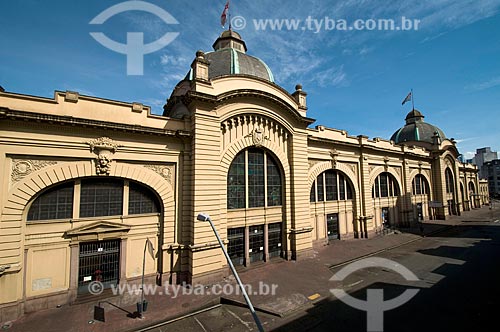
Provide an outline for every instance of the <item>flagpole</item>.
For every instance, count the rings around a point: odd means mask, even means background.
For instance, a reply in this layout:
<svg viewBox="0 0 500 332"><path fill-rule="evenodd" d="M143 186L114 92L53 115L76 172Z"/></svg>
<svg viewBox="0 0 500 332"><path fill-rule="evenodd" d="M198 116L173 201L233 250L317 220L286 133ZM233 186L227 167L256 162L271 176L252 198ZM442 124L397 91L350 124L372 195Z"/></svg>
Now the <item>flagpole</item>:
<svg viewBox="0 0 500 332"><path fill-rule="evenodd" d="M229 22L229 26L228 28L230 32L232 30L231 15L230 1L228 1L229 6L228 7L228 14Z"/></svg>
<svg viewBox="0 0 500 332"><path fill-rule="evenodd" d="M415 110L414 103L414 96L413 89L411 89L411 95L412 99L411 97L412 101L412 110Z"/></svg>

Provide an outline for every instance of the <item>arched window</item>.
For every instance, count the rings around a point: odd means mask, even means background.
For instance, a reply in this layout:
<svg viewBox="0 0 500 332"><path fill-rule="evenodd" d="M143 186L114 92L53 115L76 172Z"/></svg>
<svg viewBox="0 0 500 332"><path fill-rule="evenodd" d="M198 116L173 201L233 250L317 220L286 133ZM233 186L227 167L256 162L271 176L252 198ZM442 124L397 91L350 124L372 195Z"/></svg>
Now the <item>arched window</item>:
<svg viewBox="0 0 500 332"><path fill-rule="evenodd" d="M227 180L227 203L228 209L249 208L271 206L282 206L282 179L278 164L272 156L267 152L263 150L254 148L249 148L239 153L234 159L229 169Z"/></svg>
<svg viewBox="0 0 500 332"><path fill-rule="evenodd" d="M345 200L349 200L353 199L352 189L352 185L349 179L341 173L335 170L327 170L319 175L315 181L313 182L310 194L310 202L330 201Z"/></svg>
<svg viewBox="0 0 500 332"><path fill-rule="evenodd" d="M109 178L89 178L81 180L76 180L77 185L76 188L80 191L75 191L75 182L71 182L56 186L47 190L35 199L28 212L27 221L59 219L73 219L74 193L79 196L80 204L77 208L76 214L81 218L107 216L120 216L124 214L123 204L127 191L123 189L128 185L128 215L159 213L160 209L160 204L158 199L154 193L149 188L138 183Z"/></svg>
<svg viewBox="0 0 500 332"><path fill-rule="evenodd" d="M446 168L445 173L446 191L448 193L453 193L454 191L454 184L453 175L450 169L448 168Z"/></svg>
<svg viewBox="0 0 500 332"><path fill-rule="evenodd" d="M375 182L372 188L372 198L391 197L396 197L400 195L399 190L398 184L396 180L393 175L387 172L383 172L375 180Z"/></svg>
<svg viewBox="0 0 500 332"><path fill-rule="evenodd" d="M424 176L420 174L416 175L412 182L412 189L413 195L426 195L430 194L429 184Z"/></svg>
<svg viewBox="0 0 500 332"><path fill-rule="evenodd" d="M473 194L474 192L475 194L475 186L473 182L471 182L473 181L469 182L469 192Z"/></svg>
<svg viewBox="0 0 500 332"><path fill-rule="evenodd" d="M70 219L73 215L73 201L74 183L71 182L56 186L45 191L35 199L29 210L27 217L27 221L60 219Z"/></svg>
<svg viewBox="0 0 500 332"><path fill-rule="evenodd" d="M140 214L157 213L160 211L159 204L158 200L153 192L146 187L142 185L138 184L134 182L129 182L129 195L128 214L131 215Z"/></svg>

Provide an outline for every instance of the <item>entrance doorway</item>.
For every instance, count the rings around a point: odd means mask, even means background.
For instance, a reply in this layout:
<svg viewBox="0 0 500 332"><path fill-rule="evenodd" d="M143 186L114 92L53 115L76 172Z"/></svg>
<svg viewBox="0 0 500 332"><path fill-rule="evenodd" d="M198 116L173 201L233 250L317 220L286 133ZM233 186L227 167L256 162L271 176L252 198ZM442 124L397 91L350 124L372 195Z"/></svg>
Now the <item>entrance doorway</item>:
<svg viewBox="0 0 500 332"><path fill-rule="evenodd" d="M250 263L258 261L264 261L264 225L259 225L257 226L253 226L249 227L249 253Z"/></svg>
<svg viewBox="0 0 500 332"><path fill-rule="evenodd" d="M228 229L228 253L230 257L233 264L236 265L243 265L245 256L245 228L243 227L238 228Z"/></svg>
<svg viewBox="0 0 500 332"><path fill-rule="evenodd" d="M417 206L417 221L421 222L422 220L423 222L423 204L421 203L417 203L416 208Z"/></svg>
<svg viewBox="0 0 500 332"><path fill-rule="evenodd" d="M390 228L390 217L389 208L387 207L383 207L381 212L382 222L383 228L387 229Z"/></svg>
<svg viewBox="0 0 500 332"><path fill-rule="evenodd" d="M79 261L78 288L78 293L89 293L88 285L92 282L95 281L101 282L105 288L118 284L120 272L120 268L119 264L120 260L120 248L121 240L111 240L82 243L80 244Z"/></svg>
<svg viewBox="0 0 500 332"><path fill-rule="evenodd" d="M269 257L271 258L276 257L280 257L282 252L282 223L274 223L268 225L268 245Z"/></svg>
<svg viewBox="0 0 500 332"><path fill-rule="evenodd" d="M449 200L447 201L448 205L448 214L451 215L455 215L456 213L455 214L454 204L454 200Z"/></svg>
<svg viewBox="0 0 500 332"><path fill-rule="evenodd" d="M339 217L338 213L334 213L336 214L328 214L327 217L327 232L328 240L332 240L339 239Z"/></svg>

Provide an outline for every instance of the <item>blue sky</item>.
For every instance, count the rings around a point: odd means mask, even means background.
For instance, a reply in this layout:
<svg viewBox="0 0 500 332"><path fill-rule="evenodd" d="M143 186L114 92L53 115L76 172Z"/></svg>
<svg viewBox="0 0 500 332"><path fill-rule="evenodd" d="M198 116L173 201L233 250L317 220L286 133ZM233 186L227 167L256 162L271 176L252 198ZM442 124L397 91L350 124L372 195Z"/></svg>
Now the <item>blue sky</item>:
<svg viewBox="0 0 500 332"><path fill-rule="evenodd" d="M476 149L487 145L500 152L500 0L428 0L418 1L348 0L344 1L254 0L232 0L231 15L245 17L247 26L239 31L247 43L248 53L264 60L273 72L277 83L292 93L296 83L301 83L308 94L309 116L318 120L316 124L346 130L352 135L364 134L370 137L390 138L393 132L404 124L404 118L411 109L411 103L401 106L401 102L410 90L414 89L415 105L426 117L426 121L439 126L447 136L457 139L461 152L469 158ZM75 90L81 93L111 99L142 102L151 106L159 114L174 85L186 74L197 50L210 51L214 41L223 30L220 25L220 16L226 0L202 1L149 0L173 16L180 24L170 26L151 13L136 11L125 12L111 18L101 26L88 25L90 21L102 11L123 1L109 0L20 0L0 2L0 85L10 92L52 97L54 90ZM345 20L391 18L399 21L401 17L421 20L419 31L318 31L258 31L253 24L253 19L306 19L310 16L318 20L326 18ZM126 76L126 55L114 53L90 37L90 32L101 32L120 43L126 42L126 32L144 32L145 42L152 42L168 32L180 32L179 37L162 49L144 57L144 76Z"/></svg>

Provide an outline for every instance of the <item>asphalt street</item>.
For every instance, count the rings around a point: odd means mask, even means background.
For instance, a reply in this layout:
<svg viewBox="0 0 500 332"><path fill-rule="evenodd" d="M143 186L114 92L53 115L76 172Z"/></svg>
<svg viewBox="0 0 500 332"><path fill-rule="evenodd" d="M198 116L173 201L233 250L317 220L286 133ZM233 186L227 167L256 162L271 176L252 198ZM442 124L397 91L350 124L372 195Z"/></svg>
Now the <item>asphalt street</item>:
<svg viewBox="0 0 500 332"><path fill-rule="evenodd" d="M471 223L454 227L435 236L428 237L376 255L375 257L384 258L400 264L408 269L418 277L419 281L408 281L397 272L385 267L374 267L364 268L352 273L341 281L331 281L331 288L343 289L353 297L366 301L367 297L367 290L382 289L384 301L396 298L408 289L418 289L418 294L406 303L394 309L383 313L383 331L475 331L498 330L498 321L497 314L500 307L500 265L498 261L500 254L500 223ZM285 317L279 317L259 312L259 316L262 321L266 331L367 331L367 312L349 306L337 298L333 294ZM163 332L168 331L257 331L251 316L246 308L228 305L222 305L210 310L164 325L141 331ZM332 269L332 276L345 267L345 265Z"/></svg>

